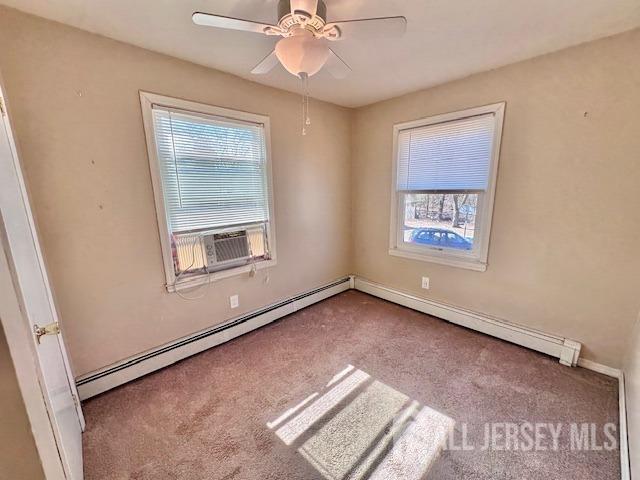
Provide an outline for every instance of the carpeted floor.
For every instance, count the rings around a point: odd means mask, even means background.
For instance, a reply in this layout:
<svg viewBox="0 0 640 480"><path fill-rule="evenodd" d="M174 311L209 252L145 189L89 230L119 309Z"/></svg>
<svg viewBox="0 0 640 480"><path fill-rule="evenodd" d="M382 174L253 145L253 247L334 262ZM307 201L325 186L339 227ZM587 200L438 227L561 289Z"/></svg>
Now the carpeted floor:
<svg viewBox="0 0 640 480"><path fill-rule="evenodd" d="M84 436L86 479L287 479L483 479L607 480L620 478L619 451L605 431L618 425L617 381L583 369L562 367L557 360L354 291L348 291L244 336L90 400L83 405L88 427ZM485 446L485 427L492 442Z"/></svg>

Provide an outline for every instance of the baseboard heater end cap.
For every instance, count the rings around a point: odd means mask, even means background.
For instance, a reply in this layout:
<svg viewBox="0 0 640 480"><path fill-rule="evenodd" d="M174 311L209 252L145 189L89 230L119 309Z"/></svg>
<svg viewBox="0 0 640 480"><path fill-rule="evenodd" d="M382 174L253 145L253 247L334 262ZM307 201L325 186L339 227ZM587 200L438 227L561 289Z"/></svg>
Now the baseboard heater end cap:
<svg viewBox="0 0 640 480"><path fill-rule="evenodd" d="M560 363L564 365L573 367L577 366L579 357L581 350L581 343L573 340L568 339L564 339L559 359Z"/></svg>

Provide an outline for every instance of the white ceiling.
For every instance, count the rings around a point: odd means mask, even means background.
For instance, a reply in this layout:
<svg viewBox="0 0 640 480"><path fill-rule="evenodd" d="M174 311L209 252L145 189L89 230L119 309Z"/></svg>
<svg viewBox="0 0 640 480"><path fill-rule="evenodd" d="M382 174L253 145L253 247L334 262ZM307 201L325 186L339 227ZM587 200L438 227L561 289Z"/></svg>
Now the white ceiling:
<svg viewBox="0 0 640 480"><path fill-rule="evenodd" d="M360 106L557 50L640 26L640 0L326 0L329 21L378 16L403 15L408 18L408 31L402 39L385 40L373 38L368 41L344 40L334 45L334 50L352 66L354 72L345 80L335 80L323 71L310 80L311 96L345 106ZM203 11L276 24L276 0L0 0L2 4L132 44L228 72L268 85L298 92L300 88L298 81L279 66L264 77L251 75L250 70L271 51L277 39L256 34L199 27L190 22L192 11Z"/></svg>

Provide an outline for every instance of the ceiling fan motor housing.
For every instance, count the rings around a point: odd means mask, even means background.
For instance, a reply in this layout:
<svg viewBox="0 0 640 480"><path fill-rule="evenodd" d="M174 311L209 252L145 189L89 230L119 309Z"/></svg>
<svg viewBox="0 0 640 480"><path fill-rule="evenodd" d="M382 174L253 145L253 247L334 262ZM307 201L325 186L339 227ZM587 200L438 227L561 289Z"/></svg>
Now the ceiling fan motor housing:
<svg viewBox="0 0 640 480"><path fill-rule="evenodd" d="M317 0L317 9L314 16L311 12L296 11L296 15L292 15L291 0L280 0L278 4L278 26L284 32L290 33L294 29L301 26L311 31L316 35L320 35L322 32L326 23L326 6L323 0Z"/></svg>

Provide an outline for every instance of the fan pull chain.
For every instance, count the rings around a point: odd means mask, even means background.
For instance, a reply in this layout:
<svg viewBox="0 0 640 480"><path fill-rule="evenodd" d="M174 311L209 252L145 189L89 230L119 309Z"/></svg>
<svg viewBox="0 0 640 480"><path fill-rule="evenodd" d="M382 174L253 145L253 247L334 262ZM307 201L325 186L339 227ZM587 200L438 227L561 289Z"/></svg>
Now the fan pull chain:
<svg viewBox="0 0 640 480"><path fill-rule="evenodd" d="M310 113L310 99L308 81L308 76L305 76L305 81L306 103L306 114L305 125L309 126L310 124L311 126Z"/></svg>
<svg viewBox="0 0 640 480"><path fill-rule="evenodd" d="M302 87L303 91L302 98L302 134L303 136L307 134L307 127L311 125L309 104L310 102L309 98L308 77L307 73L301 73L300 77L302 80Z"/></svg>

